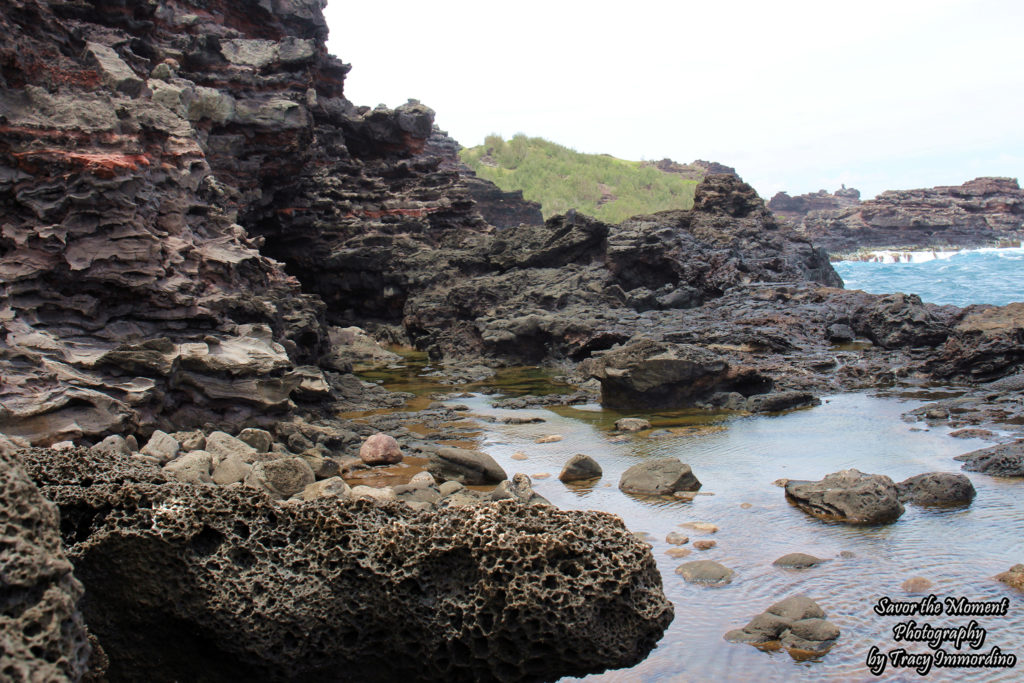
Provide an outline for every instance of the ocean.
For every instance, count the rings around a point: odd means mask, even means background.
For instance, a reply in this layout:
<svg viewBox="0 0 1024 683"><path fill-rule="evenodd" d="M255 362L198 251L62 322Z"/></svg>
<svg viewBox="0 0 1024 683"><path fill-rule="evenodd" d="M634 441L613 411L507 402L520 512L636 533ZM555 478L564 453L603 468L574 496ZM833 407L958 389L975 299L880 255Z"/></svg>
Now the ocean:
<svg viewBox="0 0 1024 683"><path fill-rule="evenodd" d="M1024 300L1024 248L966 250L955 252L874 252L872 261L843 261L832 264L843 279L847 289L858 289L872 293L882 294L898 292L917 294L926 302L963 306L982 303L1000 305Z"/></svg>

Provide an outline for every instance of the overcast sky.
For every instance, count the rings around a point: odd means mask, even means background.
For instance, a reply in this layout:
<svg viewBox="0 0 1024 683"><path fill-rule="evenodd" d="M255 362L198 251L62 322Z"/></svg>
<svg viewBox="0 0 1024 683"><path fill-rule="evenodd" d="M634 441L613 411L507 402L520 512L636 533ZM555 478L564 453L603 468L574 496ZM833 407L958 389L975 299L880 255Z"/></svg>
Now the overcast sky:
<svg viewBox="0 0 1024 683"><path fill-rule="evenodd" d="M353 67L346 81L346 96L356 104L396 106L414 97L437 111L436 123L466 147L482 143L486 134L540 136L586 153L607 153L626 159L712 160L731 165L767 199L781 189L793 194L848 185L868 197L884 190L957 184L981 175L1024 176L1024 3L1020 0L861 0L841 3L825 0L626 2L532 0L504 3L433 0L346 3L328 0L329 50Z"/></svg>

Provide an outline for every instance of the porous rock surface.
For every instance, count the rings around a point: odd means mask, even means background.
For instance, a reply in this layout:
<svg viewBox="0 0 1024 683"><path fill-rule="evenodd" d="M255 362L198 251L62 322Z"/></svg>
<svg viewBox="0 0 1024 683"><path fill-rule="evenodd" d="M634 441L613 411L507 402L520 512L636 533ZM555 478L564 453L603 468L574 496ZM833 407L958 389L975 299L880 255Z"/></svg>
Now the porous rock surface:
<svg viewBox="0 0 1024 683"><path fill-rule="evenodd" d="M62 452L36 448L22 453L26 468L43 493L61 508L63 541L85 590L82 613L111 657L110 677L121 680L433 680L547 680L636 664L652 649L674 614L648 546L634 539L616 516L597 512L570 512L507 501L422 515L401 504L327 499L283 505L254 490L169 483L157 469L125 459L112 460L80 449Z"/></svg>
<svg viewBox="0 0 1024 683"><path fill-rule="evenodd" d="M4 602L0 611L0 679L13 682L60 681L78 681L88 672L92 648L79 606L83 593L83 586L72 574L72 565L61 546L60 521L57 507L45 498L21 467L16 456L0 452L0 588Z"/></svg>
<svg viewBox="0 0 1024 683"><path fill-rule="evenodd" d="M1024 477L1024 439L1019 439L1013 442L976 450L956 457L955 459L963 461L962 469L1000 477Z"/></svg>
<svg viewBox="0 0 1024 683"><path fill-rule="evenodd" d="M904 512L896 485L885 475L867 474L854 469L849 469L827 475L820 481L789 480L785 485L785 494L788 500L806 513L823 519L854 523L885 523L897 520Z"/></svg>
<svg viewBox="0 0 1024 683"><path fill-rule="evenodd" d="M938 472L933 472L914 476L898 483L897 487L901 501L926 506L958 506L969 505L976 495L975 489L969 478L962 474Z"/></svg>

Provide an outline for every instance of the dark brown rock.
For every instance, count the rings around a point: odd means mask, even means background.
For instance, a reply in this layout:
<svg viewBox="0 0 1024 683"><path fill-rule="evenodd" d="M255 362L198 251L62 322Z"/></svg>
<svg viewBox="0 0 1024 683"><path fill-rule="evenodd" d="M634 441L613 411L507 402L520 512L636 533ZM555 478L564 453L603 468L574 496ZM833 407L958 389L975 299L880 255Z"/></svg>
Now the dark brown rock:
<svg viewBox="0 0 1024 683"><path fill-rule="evenodd" d="M898 483L897 487L901 502L907 502L924 506L960 506L969 505L976 495L975 489L969 478L962 474L935 472L915 476Z"/></svg>
<svg viewBox="0 0 1024 683"><path fill-rule="evenodd" d="M962 469L994 476L1007 477L1024 477L1024 439L1019 439L1013 442L981 449L958 456L954 459L964 461Z"/></svg>
<svg viewBox="0 0 1024 683"><path fill-rule="evenodd" d="M601 477L602 473L602 469L598 463L591 457L583 454L576 454L569 459L564 466L558 477L562 482L570 482L595 479Z"/></svg>
<svg viewBox="0 0 1024 683"><path fill-rule="evenodd" d="M0 616L0 628L3 644L0 648L0 677L9 681L79 681L88 671L92 649L79 607L84 588L73 574L73 568L61 546L60 519L57 507L45 498L22 469L16 456L0 452L0 568L0 582L4 603Z"/></svg>
<svg viewBox="0 0 1024 683"><path fill-rule="evenodd" d="M634 665L652 649L673 617L672 605L662 594L660 576L648 546L632 538L618 517L598 512L571 512L510 501L420 514L401 503L350 502L331 497L282 505L253 490L166 483L160 474L122 461L102 460L78 448L71 452L26 451L26 468L61 509L67 530L67 551L86 590L82 612L111 658L110 678L118 680L323 680L556 679Z"/></svg>
<svg viewBox="0 0 1024 683"><path fill-rule="evenodd" d="M860 201L849 191L830 196L823 192L792 198L776 195L769 204L770 209L794 221L802 233L834 254L850 254L862 248L908 248L979 247L1018 243L1024 235L1021 225L1024 217L1024 194L1014 178L981 177L957 186L943 186L925 189L887 191L870 200Z"/></svg>

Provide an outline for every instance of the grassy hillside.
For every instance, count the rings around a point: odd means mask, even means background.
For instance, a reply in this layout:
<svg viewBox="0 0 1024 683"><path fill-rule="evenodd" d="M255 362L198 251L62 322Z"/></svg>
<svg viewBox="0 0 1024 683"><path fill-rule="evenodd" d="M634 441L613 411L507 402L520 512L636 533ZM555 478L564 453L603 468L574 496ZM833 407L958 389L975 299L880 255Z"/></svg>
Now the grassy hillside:
<svg viewBox="0 0 1024 683"><path fill-rule="evenodd" d="M522 190L526 199L541 202L544 218L563 213L573 208L608 222L619 222L631 216L669 209L687 209L692 207L695 187L700 175L699 169L683 172L664 172L648 162L627 161L600 154L583 154L540 138L533 138L520 134L507 141L496 135L487 136L483 145L461 150L461 159L481 177L493 182L505 191Z"/></svg>

